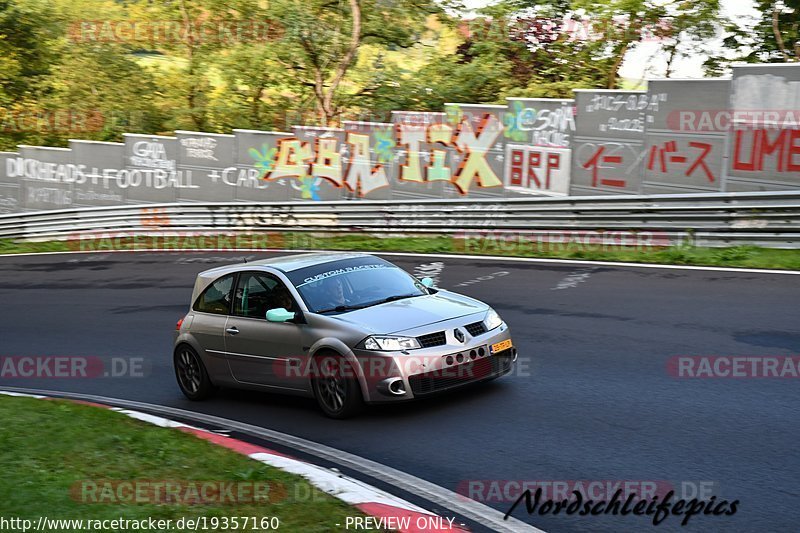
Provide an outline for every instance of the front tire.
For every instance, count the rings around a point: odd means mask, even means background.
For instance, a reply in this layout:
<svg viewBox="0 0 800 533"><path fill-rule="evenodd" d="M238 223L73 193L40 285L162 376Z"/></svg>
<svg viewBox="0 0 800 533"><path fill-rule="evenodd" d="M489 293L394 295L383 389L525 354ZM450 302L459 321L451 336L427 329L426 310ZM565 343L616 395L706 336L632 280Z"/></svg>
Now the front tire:
<svg viewBox="0 0 800 533"><path fill-rule="evenodd" d="M196 351L188 345L180 345L176 350L174 354L174 365L178 384L183 394L189 399L195 401L200 401L208 398L214 394L214 387L209 377L206 369L202 361Z"/></svg>
<svg viewBox="0 0 800 533"><path fill-rule="evenodd" d="M314 374L312 380L312 385L317 402L320 408L326 416L336 419L345 419L355 416L363 410L363 398L358 380L351 364L342 356L328 353L314 357Z"/></svg>

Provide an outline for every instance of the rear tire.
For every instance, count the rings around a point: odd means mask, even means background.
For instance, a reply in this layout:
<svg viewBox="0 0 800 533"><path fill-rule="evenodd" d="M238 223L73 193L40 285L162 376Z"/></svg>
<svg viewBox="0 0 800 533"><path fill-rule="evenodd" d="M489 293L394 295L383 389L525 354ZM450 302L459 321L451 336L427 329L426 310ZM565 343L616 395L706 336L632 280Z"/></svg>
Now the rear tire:
<svg viewBox="0 0 800 533"><path fill-rule="evenodd" d="M343 357L337 354L325 353L314 357L312 385L317 402L320 408L326 416L336 419L344 419L352 417L360 413L363 409L364 405L362 393L358 380L351 364Z"/></svg>
<svg viewBox="0 0 800 533"><path fill-rule="evenodd" d="M178 347L174 354L174 365L178 384L183 394L189 399L195 401L200 401L208 398L213 395L215 389L209 377L206 369L202 361L196 351L188 345L183 344Z"/></svg>

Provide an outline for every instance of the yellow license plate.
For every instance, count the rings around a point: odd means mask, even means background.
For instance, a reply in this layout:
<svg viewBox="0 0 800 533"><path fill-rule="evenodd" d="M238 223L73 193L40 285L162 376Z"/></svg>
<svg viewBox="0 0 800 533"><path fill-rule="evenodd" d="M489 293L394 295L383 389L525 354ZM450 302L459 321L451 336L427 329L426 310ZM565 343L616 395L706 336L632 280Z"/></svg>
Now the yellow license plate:
<svg viewBox="0 0 800 533"><path fill-rule="evenodd" d="M490 349L490 353L493 354L503 351L512 347L512 339L508 339L491 345Z"/></svg>

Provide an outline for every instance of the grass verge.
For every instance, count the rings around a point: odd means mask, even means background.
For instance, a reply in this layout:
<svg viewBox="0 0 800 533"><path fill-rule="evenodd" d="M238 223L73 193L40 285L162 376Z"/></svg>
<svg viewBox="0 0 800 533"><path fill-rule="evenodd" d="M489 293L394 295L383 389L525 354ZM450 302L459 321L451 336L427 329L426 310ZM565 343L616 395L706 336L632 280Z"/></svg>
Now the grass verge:
<svg viewBox="0 0 800 533"><path fill-rule="evenodd" d="M482 237L457 238L449 236L392 236L386 237L360 234L330 235L320 236L297 232L242 234L235 237L203 235L183 236L178 238L156 237L99 238L77 241L19 242L7 239L0 241L0 254L73 251L77 250L101 252L107 251L156 249L166 251L192 251L198 249L234 250L239 249L321 249L378 252L440 253L564 259L725 267L800 270L800 250L764 248L752 246L741 246L722 248L699 247L687 244L669 247L631 247L609 246L571 242L556 244L539 243L516 240L512 242Z"/></svg>
<svg viewBox="0 0 800 533"><path fill-rule="evenodd" d="M303 479L179 431L150 425L109 410L62 401L45 401L27 398L0 396L0 447L0 517L30 519L35 525L41 516L56 519L112 520L172 519L176 524L179 519L204 517L210 527L216 517L221 522L207 531L232 531L232 517L256 517L260 527L238 527L239 531L268 530L260 525L261 517L278 517L281 531L320 532L338 530L335 524L343 524L346 516L363 516L357 510L311 486ZM142 487L141 480L156 488L161 480L180 484L179 501L162 501L149 492L142 499L140 494L127 491L119 482L136 481ZM201 504L192 499L192 487L213 487L216 482L237 482L232 498L212 496ZM81 530L74 526L45 529L56 532ZM248 490L253 487L259 487L257 499ZM228 517L228 529L221 523ZM173 527L169 531L183 530Z"/></svg>

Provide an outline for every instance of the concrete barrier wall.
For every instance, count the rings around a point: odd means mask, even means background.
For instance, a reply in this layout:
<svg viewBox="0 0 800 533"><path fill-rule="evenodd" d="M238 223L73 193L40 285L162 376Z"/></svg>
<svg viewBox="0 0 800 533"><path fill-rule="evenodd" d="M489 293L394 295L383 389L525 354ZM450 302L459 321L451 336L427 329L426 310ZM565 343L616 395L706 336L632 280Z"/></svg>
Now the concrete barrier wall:
<svg viewBox="0 0 800 533"><path fill-rule="evenodd" d="M179 189L194 187L190 175L178 170L177 164L178 156L178 142L176 137L125 134L124 166L126 179L126 203L148 203L171 202L177 201Z"/></svg>
<svg viewBox="0 0 800 533"><path fill-rule="evenodd" d="M18 178L9 173L20 154L9 152L0 152L0 184L0 214L4 214L13 213L21 209L21 192Z"/></svg>
<svg viewBox="0 0 800 533"><path fill-rule="evenodd" d="M734 66L731 97L732 129L728 133L728 172L727 191L760 191L794 189L800 188L800 64Z"/></svg>
<svg viewBox="0 0 800 533"><path fill-rule="evenodd" d="M76 169L85 176L85 179L76 179L73 186L72 206L77 207L103 206L120 205L124 203L127 190L125 183L119 176L119 170L123 165L125 150L125 145L121 143L113 143L90 141L72 140L69 145L72 152L72 162Z"/></svg>
<svg viewBox="0 0 800 533"><path fill-rule="evenodd" d="M641 186L641 167L647 116L658 106L658 95L651 96L645 91L590 90L579 90L575 92L576 111L576 132L572 144L571 183L570 194L588 194L639 193Z"/></svg>
<svg viewBox="0 0 800 533"><path fill-rule="evenodd" d="M224 170L235 166L235 135L214 134L210 133L183 131L176 131L178 149L177 168L186 176L191 176L191 187L178 188L176 200L188 202L233 201L235 197L236 186L230 184L224 180Z"/></svg>
<svg viewBox="0 0 800 533"><path fill-rule="evenodd" d="M727 108L730 90L730 79L710 79L706 80L652 80L647 91L650 97L657 96L646 125L641 193L646 194L664 194L698 192L719 192L723 190L724 182L726 131L708 127L702 122L711 109L715 113Z"/></svg>
<svg viewBox="0 0 800 533"><path fill-rule="evenodd" d="M576 129L575 118L576 114L575 101L571 99L521 98L509 98L504 123L504 137L506 141L504 181L506 191L520 196L541 193L568 194L570 185L571 165L571 143Z"/></svg>
<svg viewBox="0 0 800 533"><path fill-rule="evenodd" d="M123 144L72 140L69 148L20 146L18 153L0 153L0 213L73 207L174 202L243 201L317 201L346 199L505 198L538 195L647 194L800 189L800 65L768 65L735 66L732 79L651 80L647 91L576 90L574 99L509 98L506 105L447 103L444 112L394 111L390 123L344 122L341 128L293 127L291 133L235 129L232 135L179 131L172 137L126 133Z"/></svg>

